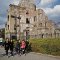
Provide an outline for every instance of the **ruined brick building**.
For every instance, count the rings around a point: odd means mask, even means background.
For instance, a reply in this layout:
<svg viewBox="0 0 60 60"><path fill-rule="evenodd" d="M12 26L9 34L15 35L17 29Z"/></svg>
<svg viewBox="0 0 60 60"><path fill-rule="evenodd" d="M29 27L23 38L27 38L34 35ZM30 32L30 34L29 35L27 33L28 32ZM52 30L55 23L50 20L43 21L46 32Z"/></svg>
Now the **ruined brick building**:
<svg viewBox="0 0 60 60"><path fill-rule="evenodd" d="M37 9L35 4L30 1L32 0L21 0L19 4L17 5L10 4L9 6L8 15L7 22L5 26L5 38L16 38L17 36L17 39L26 38L28 37L33 38L43 38L52 37L50 36L54 37L54 35L53 35L55 32L55 24L50 20L48 18L45 13L42 9Z"/></svg>

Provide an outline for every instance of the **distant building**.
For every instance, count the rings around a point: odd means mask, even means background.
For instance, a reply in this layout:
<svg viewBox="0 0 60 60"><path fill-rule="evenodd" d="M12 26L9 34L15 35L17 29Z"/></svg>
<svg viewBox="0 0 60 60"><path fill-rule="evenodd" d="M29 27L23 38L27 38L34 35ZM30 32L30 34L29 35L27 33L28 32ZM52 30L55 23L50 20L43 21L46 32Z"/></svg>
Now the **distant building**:
<svg viewBox="0 0 60 60"><path fill-rule="evenodd" d="M49 20L45 13L42 9L37 9L35 4L30 1L32 0L21 0L21 2L17 5L10 4L9 6L8 15L7 22L5 26L5 38L10 38L8 39L13 38L13 39L16 38L17 35L17 39L28 38L28 36L31 38L45 38L53 36L55 30L55 26L53 22Z"/></svg>

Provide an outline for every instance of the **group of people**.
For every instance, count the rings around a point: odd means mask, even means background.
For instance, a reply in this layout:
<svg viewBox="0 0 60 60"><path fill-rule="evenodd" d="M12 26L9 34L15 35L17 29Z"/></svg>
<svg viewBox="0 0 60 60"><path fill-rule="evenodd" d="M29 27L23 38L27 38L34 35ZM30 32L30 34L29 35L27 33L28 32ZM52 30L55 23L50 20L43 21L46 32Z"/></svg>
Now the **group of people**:
<svg viewBox="0 0 60 60"><path fill-rule="evenodd" d="M20 40L16 42L15 51L16 49L17 54L22 54L26 52L26 47L27 45L25 40L20 41Z"/></svg>
<svg viewBox="0 0 60 60"><path fill-rule="evenodd" d="M12 40L9 40L7 38L3 45L5 49L6 55L8 55L8 51L10 48L11 54L13 57L13 52L14 44Z"/></svg>
<svg viewBox="0 0 60 60"><path fill-rule="evenodd" d="M20 41L21 40L17 40L15 44L14 44L13 40L6 39L5 43L4 41L4 46L6 54L7 56L8 54L9 49L10 51L11 56L13 56L14 49L16 53L19 54L23 54L27 51L28 45L30 43L26 43L26 41L24 39Z"/></svg>

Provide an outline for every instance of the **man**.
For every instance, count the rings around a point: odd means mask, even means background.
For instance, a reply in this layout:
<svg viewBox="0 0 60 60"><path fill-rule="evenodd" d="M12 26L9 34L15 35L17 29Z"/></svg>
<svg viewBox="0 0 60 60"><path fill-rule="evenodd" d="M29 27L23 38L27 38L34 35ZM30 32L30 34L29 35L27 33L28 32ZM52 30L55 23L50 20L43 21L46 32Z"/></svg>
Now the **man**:
<svg viewBox="0 0 60 60"><path fill-rule="evenodd" d="M16 43L16 47L15 47L17 54L20 54L20 41L19 39Z"/></svg>

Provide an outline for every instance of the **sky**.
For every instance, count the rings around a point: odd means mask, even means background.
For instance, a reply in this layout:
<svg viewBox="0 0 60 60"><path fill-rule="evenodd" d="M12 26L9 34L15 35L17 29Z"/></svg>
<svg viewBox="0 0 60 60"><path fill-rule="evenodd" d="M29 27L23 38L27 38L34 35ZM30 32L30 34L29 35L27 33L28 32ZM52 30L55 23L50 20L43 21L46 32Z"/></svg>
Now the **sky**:
<svg viewBox="0 0 60 60"><path fill-rule="evenodd" d="M36 4L37 8L42 9L43 9L46 14L47 15L49 20L52 20L57 23L58 22L60 22L60 0L35 0L34 4ZM20 0L0 0L0 28L4 28L5 26L5 24L7 20L7 10L9 9L9 5L12 4L18 5L16 4L18 4Z"/></svg>

